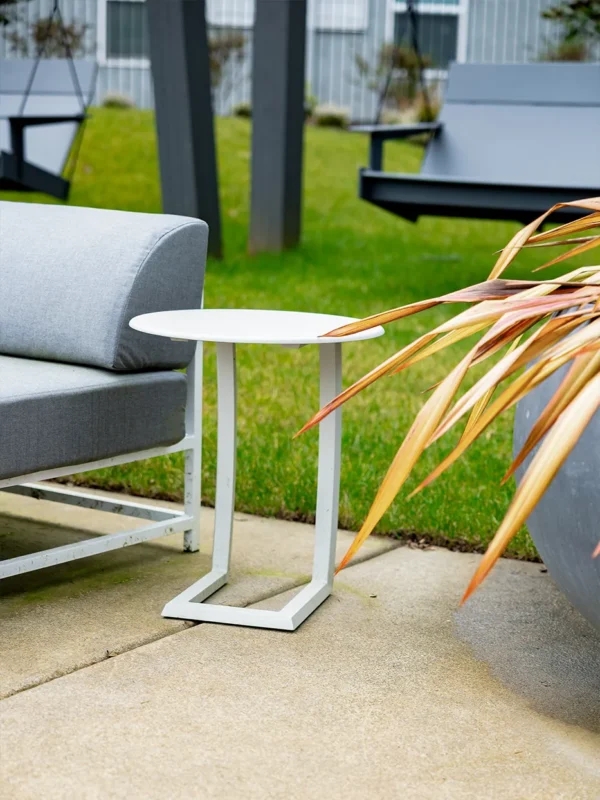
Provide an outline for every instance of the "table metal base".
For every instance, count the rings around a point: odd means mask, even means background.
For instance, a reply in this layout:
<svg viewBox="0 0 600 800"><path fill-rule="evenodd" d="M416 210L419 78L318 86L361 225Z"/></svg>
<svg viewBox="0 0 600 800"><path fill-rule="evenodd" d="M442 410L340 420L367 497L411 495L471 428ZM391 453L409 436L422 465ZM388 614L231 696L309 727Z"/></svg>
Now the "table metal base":
<svg viewBox="0 0 600 800"><path fill-rule="evenodd" d="M234 625L293 631L331 594L332 588L331 584L314 580L303 588L299 592L284 608L278 611L210 604L202 602L227 583L227 575L212 570L209 574L167 604L163 610L163 616L173 618Z"/></svg>
<svg viewBox="0 0 600 800"><path fill-rule="evenodd" d="M217 349L218 415L217 470L214 541L211 571L167 604L162 611L164 617L293 631L332 593L338 516L341 443L341 409L336 410L319 424L318 479L312 580L280 611L215 605L202 602L227 583L230 563L235 491L236 451L236 361L234 344L218 343ZM320 344L320 402L322 407L341 392L341 343Z"/></svg>

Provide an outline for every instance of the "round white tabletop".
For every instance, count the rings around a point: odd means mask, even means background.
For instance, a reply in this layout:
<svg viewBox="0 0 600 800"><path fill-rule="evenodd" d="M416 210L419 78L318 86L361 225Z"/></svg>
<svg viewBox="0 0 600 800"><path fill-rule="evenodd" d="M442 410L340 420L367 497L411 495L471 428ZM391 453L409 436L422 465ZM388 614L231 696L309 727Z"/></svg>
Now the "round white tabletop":
<svg viewBox="0 0 600 800"><path fill-rule="evenodd" d="M157 312L141 315L132 319L129 324L133 329L150 334L177 339L209 342L295 345L320 344L366 340L381 336L385 332L381 326L348 336L323 338L326 333L341 326L358 320L352 317L300 312L242 309L193 309Z"/></svg>

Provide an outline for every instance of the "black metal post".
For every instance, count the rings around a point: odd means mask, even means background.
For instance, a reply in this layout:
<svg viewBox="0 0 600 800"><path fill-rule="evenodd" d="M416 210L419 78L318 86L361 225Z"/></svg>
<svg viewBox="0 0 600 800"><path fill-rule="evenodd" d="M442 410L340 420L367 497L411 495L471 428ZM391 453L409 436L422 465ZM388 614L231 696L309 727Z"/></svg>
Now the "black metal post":
<svg viewBox="0 0 600 800"><path fill-rule="evenodd" d="M208 249L211 255L220 259L222 255L220 211L207 31L205 12L205 0L147 0L149 26L151 66L154 86L155 112L158 139L163 212L200 218L208 223L210 230Z"/></svg>
<svg viewBox="0 0 600 800"><path fill-rule="evenodd" d="M306 17L306 0L257 0L253 47L251 205L249 247L250 252L279 251L299 244L301 227L304 107Z"/></svg>

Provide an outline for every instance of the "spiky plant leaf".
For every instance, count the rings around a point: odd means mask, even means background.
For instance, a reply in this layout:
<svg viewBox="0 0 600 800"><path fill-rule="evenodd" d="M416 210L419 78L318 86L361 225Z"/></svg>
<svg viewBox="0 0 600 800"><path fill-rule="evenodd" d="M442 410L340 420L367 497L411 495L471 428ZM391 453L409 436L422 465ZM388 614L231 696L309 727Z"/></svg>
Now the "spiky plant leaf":
<svg viewBox="0 0 600 800"><path fill-rule="evenodd" d="M414 422L388 470L365 521L337 570L342 569L352 558L394 500L423 452L467 415L467 422L456 447L413 493L421 490L448 469L494 421L565 364L572 364L504 477L511 476L535 448L539 447L505 517L466 592L465 600L487 575L492 566L529 515L600 405L600 266L583 266L553 280L514 281L500 277L524 247L568 246L569 250L543 266L556 264L600 246L600 233L580 237L576 235L600 227L600 197L556 205L517 233L499 255L488 281L436 298L397 308L335 329L328 336L342 336L401 319L444 303L467 303L471 306L399 351L339 395L308 422L301 432L317 424L328 414L381 377L397 374L478 332L483 337L458 364L433 390ZM535 232L555 211L568 206L592 212L587 215L542 232ZM455 402L467 373L474 367L499 354L499 359ZM600 557L600 543L592 555Z"/></svg>
<svg viewBox="0 0 600 800"><path fill-rule="evenodd" d="M600 405L600 375L595 375L560 416L537 453L528 469L500 526L477 569L463 597L464 603L485 578L512 538L517 533L576 444L585 428Z"/></svg>

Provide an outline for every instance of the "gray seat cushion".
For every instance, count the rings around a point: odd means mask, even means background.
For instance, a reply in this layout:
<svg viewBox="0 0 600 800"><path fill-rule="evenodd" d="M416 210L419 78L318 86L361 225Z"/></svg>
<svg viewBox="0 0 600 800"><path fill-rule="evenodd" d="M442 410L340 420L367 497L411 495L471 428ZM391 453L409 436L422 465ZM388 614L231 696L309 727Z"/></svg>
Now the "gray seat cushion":
<svg viewBox="0 0 600 800"><path fill-rule="evenodd" d="M133 316L154 311L201 307L208 229L204 222L192 218L159 214L148 214L66 206L0 202L0 354L89 365L119 371L179 368L190 362L194 349L194 343L183 343L134 331L128 325Z"/></svg>
<svg viewBox="0 0 600 800"><path fill-rule="evenodd" d="M186 376L173 371L120 374L100 369L0 355L0 480L52 468L83 463L152 447L170 445L182 440L185 431Z"/></svg>

